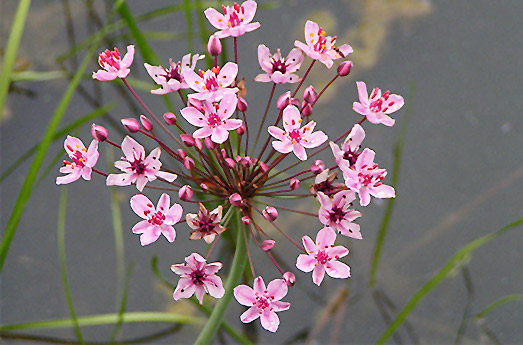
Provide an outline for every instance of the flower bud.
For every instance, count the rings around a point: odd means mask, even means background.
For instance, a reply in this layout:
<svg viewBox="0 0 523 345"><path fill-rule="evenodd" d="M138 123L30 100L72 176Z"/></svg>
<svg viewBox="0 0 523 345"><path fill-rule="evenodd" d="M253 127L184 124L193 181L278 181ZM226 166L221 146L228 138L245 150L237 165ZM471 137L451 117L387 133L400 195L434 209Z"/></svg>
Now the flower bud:
<svg viewBox="0 0 523 345"><path fill-rule="evenodd" d="M144 115L140 115L140 121L143 127L146 131L151 131L153 128L153 124L150 119L149 119Z"/></svg>
<svg viewBox="0 0 523 345"><path fill-rule="evenodd" d="M300 186L300 181L298 179L294 178L290 180L290 182L289 186L291 190L294 190L299 188Z"/></svg>
<svg viewBox="0 0 523 345"><path fill-rule="evenodd" d="M222 50L222 46L219 38L215 35L211 35L209 39L207 47L208 51L211 56L215 57L221 54Z"/></svg>
<svg viewBox="0 0 523 345"><path fill-rule="evenodd" d="M304 116L308 116L312 115L313 112L312 107L310 103L305 103L303 107L302 108L301 112Z"/></svg>
<svg viewBox="0 0 523 345"><path fill-rule="evenodd" d="M262 242L261 247L265 252L267 252L271 250L274 246L275 245L275 241L273 240L266 240Z"/></svg>
<svg viewBox="0 0 523 345"><path fill-rule="evenodd" d="M239 111L244 112L247 110L248 106L248 105L244 98L240 97L238 99L237 107Z"/></svg>
<svg viewBox="0 0 523 345"><path fill-rule="evenodd" d="M181 134L180 137L183 142L187 147L191 147L195 145L195 140L193 136L189 134Z"/></svg>
<svg viewBox="0 0 523 345"><path fill-rule="evenodd" d="M304 96L303 98L305 102L310 103L314 103L318 97L316 92L313 86L311 85L304 90Z"/></svg>
<svg viewBox="0 0 523 345"><path fill-rule="evenodd" d="M225 158L225 161L228 167L232 169L235 167L235 161L231 158Z"/></svg>
<svg viewBox="0 0 523 345"><path fill-rule="evenodd" d="M91 133L93 138L98 141L101 142L105 141L106 140L108 136L108 132L107 129L102 126L94 124L93 124L91 128Z"/></svg>
<svg viewBox="0 0 523 345"><path fill-rule="evenodd" d="M290 287L294 285L295 283L295 275L291 272L285 272L283 275L283 279L287 284Z"/></svg>
<svg viewBox="0 0 523 345"><path fill-rule="evenodd" d="M135 133L140 129L140 125L139 123L136 119L130 118L125 118L121 120L121 121L123 125L129 133Z"/></svg>
<svg viewBox="0 0 523 345"><path fill-rule="evenodd" d="M246 132L246 128L244 124L241 125L241 126L236 129L236 131L238 135L242 135Z"/></svg>
<svg viewBox="0 0 523 345"><path fill-rule="evenodd" d="M346 60L348 61L343 61L337 68L337 74L342 77L345 76L346 76L350 73L353 66L353 65L352 61Z"/></svg>
<svg viewBox="0 0 523 345"><path fill-rule="evenodd" d="M276 103L277 107L279 110L283 110L290 102L291 91L288 91L287 92L280 96Z"/></svg>
<svg viewBox="0 0 523 345"><path fill-rule="evenodd" d="M241 219L242 223L246 225L250 224L250 218L247 216L243 216Z"/></svg>
<svg viewBox="0 0 523 345"><path fill-rule="evenodd" d="M193 192L190 186L189 185L185 185L179 189L179 199L183 201L189 201L193 196Z"/></svg>
<svg viewBox="0 0 523 345"><path fill-rule="evenodd" d="M269 168L268 167L265 163L260 161L259 164L262 171L262 172L266 172Z"/></svg>
<svg viewBox="0 0 523 345"><path fill-rule="evenodd" d="M235 193L229 196L229 201L231 204L232 205L236 207L241 207L243 204L242 197L237 193Z"/></svg>
<svg viewBox="0 0 523 345"><path fill-rule="evenodd" d="M226 158L227 157L227 153L225 149L221 149L221 151L220 151L223 158Z"/></svg>
<svg viewBox="0 0 523 345"><path fill-rule="evenodd" d="M264 218L269 221L272 222L277 219L278 215L278 214L277 210L273 207L271 206L267 206L262 212Z"/></svg>
<svg viewBox="0 0 523 345"><path fill-rule="evenodd" d="M163 117L167 125L172 125L176 124L177 119L175 115L171 112L167 112L165 113L164 113Z"/></svg>
<svg viewBox="0 0 523 345"><path fill-rule="evenodd" d="M195 139L195 146L200 152L203 148L203 144L200 139L196 138Z"/></svg>
<svg viewBox="0 0 523 345"><path fill-rule="evenodd" d="M313 172L316 176L325 170L325 164L320 160L316 160L311 166L311 172Z"/></svg>
<svg viewBox="0 0 523 345"><path fill-rule="evenodd" d="M209 188L205 183L201 183L200 186L200 187L202 190L202 191L206 192L210 189Z"/></svg>
<svg viewBox="0 0 523 345"><path fill-rule="evenodd" d="M195 164L192 158L188 157L185 157L184 159L184 163L183 163L185 168L189 170L190 170L194 169L195 165Z"/></svg>
<svg viewBox="0 0 523 345"><path fill-rule="evenodd" d="M210 137L206 137L204 140L204 143L206 147L210 150L213 150L215 148L215 144L211 139Z"/></svg>
<svg viewBox="0 0 523 345"><path fill-rule="evenodd" d="M177 149L177 152L178 154L182 159L186 157L186 153L181 149Z"/></svg>
<svg viewBox="0 0 523 345"><path fill-rule="evenodd" d="M295 105L293 106L299 107L300 105L300 100L296 98L291 98L290 101L290 105Z"/></svg>

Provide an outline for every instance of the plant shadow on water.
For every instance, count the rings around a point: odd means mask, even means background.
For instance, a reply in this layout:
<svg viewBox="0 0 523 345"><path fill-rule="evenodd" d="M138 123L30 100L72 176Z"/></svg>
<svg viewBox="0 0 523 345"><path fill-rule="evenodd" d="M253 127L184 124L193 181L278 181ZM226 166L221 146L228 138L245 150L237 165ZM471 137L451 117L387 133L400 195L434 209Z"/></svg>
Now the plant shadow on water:
<svg viewBox="0 0 523 345"><path fill-rule="evenodd" d="M258 343L396 343L523 344L520 326L523 322L521 260L523 201L522 107L519 95L521 45L510 44L506 35L522 32L518 14L523 10L521 2L514 0L494 5L487 0L444 3L410 0L383 0L361 1L340 0L325 2L303 1L261 2L256 18L263 26L240 41L239 59L247 81L249 109L264 109L268 86L251 82L259 71L256 48L261 43L286 53L303 34L305 20L313 19L353 47L354 73L327 90L312 115L322 128L339 135L360 118L351 108L358 96L354 82L362 79L404 95L407 105L396 117L396 127L366 126L366 145L379 153L380 164L389 169L387 181L396 188L397 198L369 205L360 219L363 240L338 240L352 251L344 260L351 266L352 277L347 280L327 280L318 289L307 275L297 271L288 253L298 254L291 244L280 240L273 253L278 261L296 273L297 284L285 300L291 303L293 313L280 313L281 327L275 335L254 324L242 324L237 316L244 310L233 302L214 343L246 342L244 335ZM201 10L217 3L156 1L153 6L137 1L128 1L129 12L114 12L112 1L32 1L23 22L25 26L8 85L9 91L0 122L1 228L11 227L12 212L25 180L34 174L32 183L26 189L28 201L16 228L0 277L0 343L91 342L192 343L216 300L206 297L203 311L194 300L172 301L172 292L178 279L168 268L202 246L194 241L176 242L181 248L164 241L142 249L130 230L136 219L127 202L136 192L132 187L107 189L97 175L90 183L82 181L67 187L67 195L55 185L55 176L63 156L62 141L68 133L88 139L88 127L94 120L125 136L118 119L139 115L144 111L119 82L101 85L91 80L95 55L106 48L122 48L143 39L130 82L155 113L179 110L180 99L147 95L153 84L141 66L142 62L165 65L170 56L175 61L187 52L207 53L201 38L214 31L201 15ZM286 231L295 238L316 233L322 223L307 216L280 210ZM15 21L16 1L1 4L1 37L8 37ZM216 246L225 268L232 262L234 237ZM317 201L283 201L278 205L316 213ZM265 254L253 251L253 261L261 262L259 275L275 270ZM331 77L317 68L307 81L314 85L325 85ZM52 116L56 124L47 134L47 146L39 144ZM180 238L190 229L182 224L177 227ZM75 73L78 84L68 95L63 92L74 83ZM2 46L3 63L11 51ZM119 157L120 152L109 150L103 154ZM151 200L157 200L161 193L151 193ZM40 166L30 164L40 156ZM226 47L230 60L233 46Z"/></svg>

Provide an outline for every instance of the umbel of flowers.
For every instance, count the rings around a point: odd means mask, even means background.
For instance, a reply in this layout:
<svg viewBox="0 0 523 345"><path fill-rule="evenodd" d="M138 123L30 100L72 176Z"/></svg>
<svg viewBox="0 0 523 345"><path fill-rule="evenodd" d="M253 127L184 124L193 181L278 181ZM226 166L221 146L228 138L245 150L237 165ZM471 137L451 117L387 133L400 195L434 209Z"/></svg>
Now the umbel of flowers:
<svg viewBox="0 0 523 345"><path fill-rule="evenodd" d="M364 115L337 138L329 138L312 116L317 101L336 79L347 76L354 65L347 58L353 49L347 44L340 45L315 22L306 21L304 43L298 40L286 56L277 48L274 53L262 43L257 48L261 72L253 80L271 84L266 108L252 111L243 97L245 88L241 76L258 73L241 69L236 52L238 37L261 27L253 21L257 6L254 0L223 7L221 12L210 7L204 14L218 31L209 38L208 51L216 63L209 70L197 69L197 63L203 56L186 54L179 63L171 59L167 68L145 64L145 68L158 87L151 90L153 94L178 93L181 99L179 114L166 113L160 118L149 109L126 81L134 57L134 47L130 44L123 59L117 49L104 51L99 58L100 70L92 74L93 78L105 81L119 78L143 107L145 114L121 120L129 134L119 143L111 139L107 130L99 125L92 125L93 138L87 150L80 139L68 136L63 145L70 158L59 171L66 175L56 178L56 184L70 183L81 178L90 181L92 172L104 177L107 185L127 186L135 185L139 193L130 199L130 206L141 220L132 228L132 232L140 235L140 245L151 245L162 236L180 251L185 247L179 241L202 240L202 246L210 244L205 254L188 253L184 263L171 265L172 271L181 276L173 295L175 300L195 296L201 304L206 293L217 299L233 294L237 301L248 308L239 318L246 323L259 318L264 329L275 333L280 323L278 313L289 309L291 304L282 301L295 282L294 272L284 272L270 251L278 249L278 244L264 229L272 226L296 247L298 253L293 259L298 270L312 273L312 282L319 286L327 275L333 278L349 278L351 269L343 261L350 251L336 242L338 236L362 239L365 233L355 221L362 214L352 206L357 198L361 207L367 206L373 198L391 198L395 196L394 188L385 184L386 171L375 163L375 151L363 147L365 120L372 124L395 125L390 115L401 108L404 102L401 96L375 88L369 94L363 81L355 84L360 99L352 104L356 115ZM246 252L253 280L252 287L238 283L244 271L233 267L245 257L233 259L233 266L220 271L222 264L213 249L223 233L228 231L236 234L238 248L243 247ZM316 218L318 233L303 236L301 240L292 238L277 222L279 212L299 212L303 216ZM122 150L122 157L113 164L120 173L107 173L97 169L98 145L105 142ZM277 206L279 197L294 198L312 197L318 201L318 213L311 213ZM256 264L251 259L251 250L262 250L274 264L274 275L263 278L256 274ZM332 80L318 92L312 85L301 89L314 65L332 74ZM231 36L235 59L220 66L217 62L222 49L222 40ZM164 191L156 204L143 194L151 189ZM143 137L156 144L150 153L139 142ZM224 271L229 274L228 282L238 282L231 286L224 285L219 275ZM326 160L331 167L314 157L327 149ZM307 56L310 61L305 73L297 74ZM262 113L261 126L250 126L254 115L258 120ZM234 218L241 220L238 226L228 222ZM214 313L223 313L224 308L215 308ZM275 97L277 84L282 95ZM332 68L336 60L342 60L336 68ZM346 122L350 123L351 116L348 112Z"/></svg>

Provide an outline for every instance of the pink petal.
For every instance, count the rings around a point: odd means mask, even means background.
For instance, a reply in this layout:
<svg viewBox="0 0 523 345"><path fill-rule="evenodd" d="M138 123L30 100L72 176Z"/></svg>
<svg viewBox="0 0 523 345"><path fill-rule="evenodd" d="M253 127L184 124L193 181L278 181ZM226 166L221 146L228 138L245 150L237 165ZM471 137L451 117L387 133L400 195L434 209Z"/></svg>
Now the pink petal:
<svg viewBox="0 0 523 345"><path fill-rule="evenodd" d="M357 170L361 170L362 166L366 165L367 167L371 167L374 163L375 153L373 150L366 148L360 155L357 160L355 165Z"/></svg>
<svg viewBox="0 0 523 345"><path fill-rule="evenodd" d="M255 77L254 81L259 82L271 82L272 80L270 75L268 74L259 74Z"/></svg>
<svg viewBox="0 0 523 345"><path fill-rule="evenodd" d="M276 332L278 328L280 322L278 317L276 313L267 309L265 309L260 317L262 327L269 331L274 332Z"/></svg>
<svg viewBox="0 0 523 345"><path fill-rule="evenodd" d="M172 243L175 240L176 236L176 232L173 226L172 225L162 224L161 227L161 233L165 236L168 241Z"/></svg>
<svg viewBox="0 0 523 345"><path fill-rule="evenodd" d="M98 141L94 140L92 140L86 153L87 158L86 165L90 167L93 167L96 163L99 157L98 146Z"/></svg>
<svg viewBox="0 0 523 345"><path fill-rule="evenodd" d="M212 8L208 8L208 9L204 11L204 13L206 17L213 26L218 29L226 29L227 27L227 20L224 16L223 14L219 13L216 9Z"/></svg>
<svg viewBox="0 0 523 345"><path fill-rule="evenodd" d="M308 45L311 46L317 42L318 38L319 27L318 24L312 21L308 20L306 23L305 28L305 39Z"/></svg>
<svg viewBox="0 0 523 345"><path fill-rule="evenodd" d="M217 81L220 85L221 86L226 87L232 84L238 73L238 65L232 62L227 62L221 69L217 77L216 76Z"/></svg>
<svg viewBox="0 0 523 345"><path fill-rule="evenodd" d="M363 206L367 206L370 202L370 196L369 192L366 187L362 187L358 192L358 193L360 200L360 205Z"/></svg>
<svg viewBox="0 0 523 345"><path fill-rule="evenodd" d="M109 186L113 185L122 186L130 185L133 181L133 174L127 173L123 173L121 174L109 174L106 180L106 185Z"/></svg>
<svg viewBox="0 0 523 345"><path fill-rule="evenodd" d="M193 282L191 278L181 278L178 283L173 295L174 300L178 300L182 298L188 298L190 297L194 294L196 287Z"/></svg>
<svg viewBox="0 0 523 345"><path fill-rule="evenodd" d="M289 309L290 307L290 303L286 302L278 301L272 301L271 304L271 306L275 312L284 311Z"/></svg>
<svg viewBox="0 0 523 345"><path fill-rule="evenodd" d="M279 84L283 84L288 82L289 77L287 74L283 74L279 71L275 71L271 76L271 79L274 83Z"/></svg>
<svg viewBox="0 0 523 345"><path fill-rule="evenodd" d="M56 178L56 184L58 185L71 183L77 180L81 177L81 170L79 169L77 169L74 173L70 173L70 174L64 176L60 176Z"/></svg>
<svg viewBox="0 0 523 345"><path fill-rule="evenodd" d="M272 72L272 66L270 60L271 56L269 48L262 44L261 43L258 47L258 59L260 66L264 71L269 73Z"/></svg>
<svg viewBox="0 0 523 345"><path fill-rule="evenodd" d="M84 180L89 180L91 179L91 175L92 169L89 167L86 166L81 169L81 175Z"/></svg>
<svg viewBox="0 0 523 345"><path fill-rule="evenodd" d="M368 190L371 195L377 198L394 198L395 196L395 192L394 188L388 185L383 184L376 187L368 187Z"/></svg>
<svg viewBox="0 0 523 345"><path fill-rule="evenodd" d="M286 58L286 62L289 64L287 68L287 72L294 72L299 69L300 66L304 58L303 54L301 50L297 48L293 48L289 53Z"/></svg>
<svg viewBox="0 0 523 345"><path fill-rule="evenodd" d="M383 114L384 115L380 116L380 123L381 123L387 126L391 127L395 124L395 120L388 116Z"/></svg>
<svg viewBox="0 0 523 345"><path fill-rule="evenodd" d="M171 225L175 224L181 219L183 211L182 207L178 204L174 204L173 206L169 208L165 215L166 216L165 223Z"/></svg>
<svg viewBox="0 0 523 345"><path fill-rule="evenodd" d="M187 107L185 108L180 110L181 115L188 121L191 125L199 127L203 127L207 125L207 121L205 115L203 115L200 111L193 107Z"/></svg>
<svg viewBox="0 0 523 345"><path fill-rule="evenodd" d="M295 143L294 145L293 143L293 151L296 156L301 160L304 161L307 159L307 155L304 147L299 143Z"/></svg>
<svg viewBox="0 0 523 345"><path fill-rule="evenodd" d="M213 275L214 274L219 270L221 269L223 265L219 262L214 262L216 263L211 263L207 264L204 270L205 274L209 275Z"/></svg>
<svg viewBox="0 0 523 345"><path fill-rule="evenodd" d="M265 284L262 277L257 277L254 279L253 286L254 291L260 294L262 294L264 293L266 289Z"/></svg>
<svg viewBox="0 0 523 345"><path fill-rule="evenodd" d="M160 196L156 210L160 211L165 214L169 209L170 207L170 197L168 194L164 193Z"/></svg>
<svg viewBox="0 0 523 345"><path fill-rule="evenodd" d="M353 105L353 110L358 113L366 117L369 112L370 114L370 110L368 108L368 106L366 106L358 102L354 102Z"/></svg>
<svg viewBox="0 0 523 345"><path fill-rule="evenodd" d="M128 45L127 48L127 52L123 58L122 61L122 65L126 68L130 67L133 61L134 57L135 49L134 45Z"/></svg>
<svg viewBox="0 0 523 345"><path fill-rule="evenodd" d="M228 131L226 130L221 127L216 127L212 133L211 138L212 141L218 144L221 144L226 141L229 135Z"/></svg>
<svg viewBox="0 0 523 345"><path fill-rule="evenodd" d="M244 2L241 6L242 7L244 12L243 16L244 20L243 22L246 23L250 23L254 17L256 12L257 7L257 3L253 0L249 0Z"/></svg>
<svg viewBox="0 0 523 345"><path fill-rule="evenodd" d="M173 182L177 177L177 175L172 173L161 171L157 171L155 174L159 177L169 182Z"/></svg>
<svg viewBox="0 0 523 345"><path fill-rule="evenodd" d="M241 304L245 306L252 306L256 301L255 294L254 290L250 287L246 285L240 285L236 287L235 287L233 291L234 291L234 295L237 301Z"/></svg>
<svg viewBox="0 0 523 345"><path fill-rule="evenodd" d="M329 227L325 227L318 232L316 238L316 245L318 246L318 250L320 250L323 248L327 248L334 244L336 237L336 233Z"/></svg>
<svg viewBox="0 0 523 345"><path fill-rule="evenodd" d="M201 285L197 285L195 291L195 295L200 304L204 303L203 302L203 297L205 294L205 288Z"/></svg>
<svg viewBox="0 0 523 345"><path fill-rule="evenodd" d="M308 45L296 40L295 42L295 46L301 50L309 56L311 55L309 54L311 50L309 46Z"/></svg>
<svg viewBox="0 0 523 345"><path fill-rule="evenodd" d="M314 283L319 286L321 283L324 277L325 271L325 267L322 265L318 265L314 268L313 272L312 277Z"/></svg>
<svg viewBox="0 0 523 345"><path fill-rule="evenodd" d="M242 120L236 119L229 119L224 121L226 122L220 126L226 130L233 130L239 128L242 124L243 123Z"/></svg>
<svg viewBox="0 0 523 345"><path fill-rule="evenodd" d="M388 99L387 101L389 105L392 101L393 103L393 105L389 106L388 111L387 109L386 113L389 114L398 110L404 105L404 100L402 96L395 94L391 94Z"/></svg>
<svg viewBox="0 0 523 345"><path fill-rule="evenodd" d="M149 219L148 215L152 214L156 211L152 202L144 195L139 194L134 196L130 199L130 203L131 207L135 213L139 216L144 219Z"/></svg>
<svg viewBox="0 0 523 345"><path fill-rule="evenodd" d="M346 143L352 151L356 151L358 149L365 137L365 132L362 127L358 124L355 124L351 130L345 141L345 145Z"/></svg>
<svg viewBox="0 0 523 345"><path fill-rule="evenodd" d="M301 254L297 257L296 267L299 269L304 272L308 272L312 271L317 263L317 260L313 257L309 255Z"/></svg>
<svg viewBox="0 0 523 345"><path fill-rule="evenodd" d="M346 278L350 277L350 267L347 265L341 262L336 261L332 261L327 264L325 268L328 275L333 278Z"/></svg>
<svg viewBox="0 0 523 345"><path fill-rule="evenodd" d="M285 135L285 131L279 128L274 126L269 126L268 129L269 134L275 138L281 141L283 141L287 140L287 136Z"/></svg>
<svg viewBox="0 0 523 345"><path fill-rule="evenodd" d="M331 68L333 64L333 60L330 58L325 54L321 54L319 60L322 63L328 68L330 69Z"/></svg>
<svg viewBox="0 0 523 345"><path fill-rule="evenodd" d="M181 73L185 81L191 89L196 90L194 91L200 92L204 91L203 86L205 85L203 80L197 73L190 69L187 69Z"/></svg>
<svg viewBox="0 0 523 345"><path fill-rule="evenodd" d="M272 144L273 148L277 151L281 153L288 153L292 151L293 150L293 146L290 141L286 140L284 141L273 141Z"/></svg>
<svg viewBox="0 0 523 345"><path fill-rule="evenodd" d="M138 176L136 180L136 186L139 191L142 192L145 186L148 181L148 180L145 176L141 175L142 176Z"/></svg>
<svg viewBox="0 0 523 345"><path fill-rule="evenodd" d="M173 272L179 275L190 275L193 271L191 268L184 264L174 264L176 265L171 265L171 267L170 267Z"/></svg>
<svg viewBox="0 0 523 345"><path fill-rule="evenodd" d="M332 208L332 203L330 198L322 192L318 192L316 196L317 199L320 203L321 207L327 210L331 210Z"/></svg>
<svg viewBox="0 0 523 345"><path fill-rule="evenodd" d="M205 138L213 134L213 129L209 127L204 127L197 130L193 133L193 137L196 138L200 139Z"/></svg>
<svg viewBox="0 0 523 345"><path fill-rule="evenodd" d="M233 114L236 109L238 99L235 93L230 93L226 95L225 95L220 102L219 109L219 114L220 118L224 120L230 118Z"/></svg>
<svg viewBox="0 0 523 345"><path fill-rule="evenodd" d="M327 255L331 258L338 259L348 255L349 251L348 249L342 246L333 246L335 247L331 247L326 250Z"/></svg>
<svg viewBox="0 0 523 345"><path fill-rule="evenodd" d="M286 282L282 279L275 279L268 284L267 289L269 296L270 296L276 301L280 300L282 298L286 295L288 291L288 287Z"/></svg>
<svg viewBox="0 0 523 345"><path fill-rule="evenodd" d="M140 235L140 241L142 246L148 245L156 241L160 235L161 231L159 227L155 226L156 227L151 227L150 231L146 231Z"/></svg>
<svg viewBox="0 0 523 345"><path fill-rule="evenodd" d="M314 148L319 146L328 140L328 136L323 132L322 131L318 131L311 134L307 135L301 143L305 148Z"/></svg>
<svg viewBox="0 0 523 345"><path fill-rule="evenodd" d="M149 227L153 226L146 220L143 220L134 225L131 231L135 234L141 234L147 231L148 231Z"/></svg>
<svg viewBox="0 0 523 345"><path fill-rule="evenodd" d="M297 107L293 105L288 105L283 111L283 125L286 132L290 132L294 129L300 129L301 119L300 113Z"/></svg>
<svg viewBox="0 0 523 345"><path fill-rule="evenodd" d="M146 63L143 64L151 78L158 84L164 84L165 82L165 78L164 78L159 75L163 75L166 73L163 67L159 66L153 66Z"/></svg>
<svg viewBox="0 0 523 345"><path fill-rule="evenodd" d="M219 277L215 275L210 275L212 276L208 276L204 282L204 284L207 289L209 293L212 297L219 298L223 297L225 292L222 281Z"/></svg>
<svg viewBox="0 0 523 345"><path fill-rule="evenodd" d="M364 106L367 107L369 106L369 101L367 88L365 82L361 81L358 81L357 83L356 81L358 93L360 103Z"/></svg>
<svg viewBox="0 0 523 345"><path fill-rule="evenodd" d="M108 81L113 80L117 78L117 73L109 72L101 69L96 72L93 72L92 78L95 79L102 81Z"/></svg>
<svg viewBox="0 0 523 345"><path fill-rule="evenodd" d="M240 316L240 320L244 323L249 323L256 319L260 316L259 308L255 306L253 306L246 311Z"/></svg>
<svg viewBox="0 0 523 345"><path fill-rule="evenodd" d="M128 161L132 162L136 159L142 159L142 161L145 157L145 151L144 147L137 142L132 138L130 136L126 136L123 141L121 146L123 152L125 156Z"/></svg>
<svg viewBox="0 0 523 345"><path fill-rule="evenodd" d="M305 249L308 254L313 254L317 252L318 251L318 247L317 246L312 240L309 236L303 236L302 239L303 244Z"/></svg>
<svg viewBox="0 0 523 345"><path fill-rule="evenodd" d="M345 236L346 236L357 239L362 239L362 236L360 231L360 227L358 224L352 223L346 220L342 220L338 226L339 233Z"/></svg>

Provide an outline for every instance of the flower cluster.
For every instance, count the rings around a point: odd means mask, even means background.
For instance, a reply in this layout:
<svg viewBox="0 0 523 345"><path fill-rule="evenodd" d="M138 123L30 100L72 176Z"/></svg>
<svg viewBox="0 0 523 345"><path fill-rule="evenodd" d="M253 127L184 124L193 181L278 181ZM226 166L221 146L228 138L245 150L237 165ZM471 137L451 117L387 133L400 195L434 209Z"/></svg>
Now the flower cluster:
<svg viewBox="0 0 523 345"><path fill-rule="evenodd" d="M257 6L255 0L222 7L223 14L211 8L204 12L211 25L218 29L209 39L208 50L216 63L205 70L195 68L204 55L186 54L179 63L169 59L169 68L145 64L146 70L159 88L151 90L152 94L178 93L181 100L181 117L169 112L158 118L144 103L126 81L134 55L134 46L128 46L126 55L121 59L118 49L104 51L98 60L102 69L92 75L97 80L120 79L143 106L146 115L121 120L128 133L120 144L111 140L106 128L93 124L91 132L94 139L87 150L80 139L68 136L63 145L72 162L66 161L60 172L66 174L55 179L57 184L71 183L81 177L90 181L92 171L105 177L107 185L126 186L135 185L140 193L130 198L130 207L142 220L132 228L132 232L140 235L141 246L153 244L162 234L170 243L177 239L201 240L210 245L205 257L195 252L185 258L185 263L171 266L172 271L181 276L173 296L175 300L195 296L201 304L205 293L219 299L227 293L233 294L239 303L249 308L239 318L246 323L260 318L262 327L272 332L276 331L280 323L277 313L289 309L291 303L281 302L296 279L292 272L284 272L271 252L278 248L278 243L264 228L274 227L299 250L295 265L298 270L312 273L312 282L320 286L326 273L333 278L349 278L351 268L340 260L349 253L349 249L335 243L338 235L356 239L363 237L359 224L353 222L363 214L352 206L357 197L361 206L367 206L372 198L391 198L395 196L394 188L383 183L387 173L374 162L375 151L361 146L366 134L362 126L365 121L392 126L395 120L389 116L404 104L401 96L375 88L369 96L364 82L355 83L360 102L354 102L353 110L364 117L337 138L330 141L326 132L315 128L321 126L321 118L312 119L315 105L326 89L338 78L347 76L354 65L348 59L339 63L329 83L318 93L312 85L304 88L301 100L298 95L310 71L318 59L329 72L335 60L344 59L353 51L348 44L336 46L336 37L327 36L322 27L311 21L305 23L305 43L298 41L285 58L277 48L274 54L263 43L257 48L259 65L263 73L257 75L253 81L273 84L260 126L249 127L249 110L245 95L245 87L237 58L219 67L217 61L222 49L220 40L232 36L235 52L239 37L260 27L259 23L253 21ZM233 233L246 244L254 288L241 284L232 291L225 291L221 278L217 274L223 265L219 262L208 263L218 240L226 230ZM319 229L315 236L303 236L300 244L277 224L278 211L296 212L316 219ZM121 173L107 173L96 169L99 143L113 145L122 151L122 158L113 164ZM257 275L250 254L253 246L264 252L274 264L278 276L265 285L263 277ZM272 202L283 196L290 198L311 197L319 202L317 214L281 207ZM308 158L330 148L334 165L328 169L322 159L307 163ZM155 142L155 148L148 153L136 138L139 134ZM156 206L143 192L152 188L163 192ZM307 55L312 61L301 79L298 72ZM276 96L276 87L296 84L293 89ZM232 218L241 220L238 227L229 224ZM171 205L171 198L177 198L181 202ZM182 89L190 92L187 97Z"/></svg>

